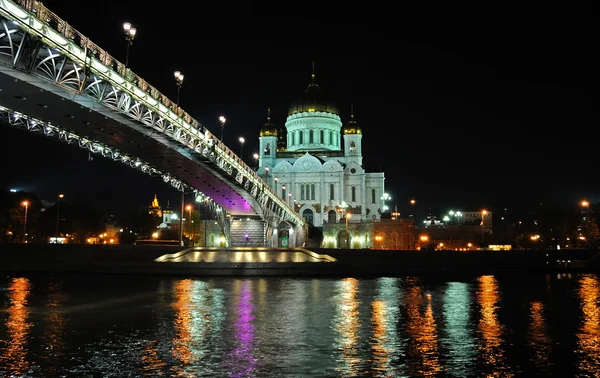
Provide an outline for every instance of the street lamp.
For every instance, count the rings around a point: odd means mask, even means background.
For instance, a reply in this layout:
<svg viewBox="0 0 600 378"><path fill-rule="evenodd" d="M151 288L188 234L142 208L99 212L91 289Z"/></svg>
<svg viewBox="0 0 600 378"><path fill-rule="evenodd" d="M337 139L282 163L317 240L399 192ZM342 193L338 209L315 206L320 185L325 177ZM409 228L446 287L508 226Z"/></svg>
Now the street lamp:
<svg viewBox="0 0 600 378"><path fill-rule="evenodd" d="M192 222L191 218L192 210L192 206L187 204L186 209L187 210L189 215L188 224L188 228L190 236L189 237L191 241L192 239Z"/></svg>
<svg viewBox="0 0 600 378"><path fill-rule="evenodd" d="M25 207L24 216L24 228L23 243L26 243L26 237L27 223L28 207L29 203L28 201L24 201L20 204Z"/></svg>
<svg viewBox="0 0 600 378"><path fill-rule="evenodd" d="M254 152L253 157L255 160L255 167L258 171L258 162L259 156L256 152L255 154Z"/></svg>
<svg viewBox="0 0 600 378"><path fill-rule="evenodd" d="M484 217L488 214L487 210L482 210L481 215L482 216L481 221L481 237L482 243L484 240Z"/></svg>
<svg viewBox="0 0 600 378"><path fill-rule="evenodd" d="M590 230L589 211L589 207L590 203L586 200L582 200L581 205L584 209L585 208L586 234L586 243L589 247L591 233Z"/></svg>
<svg viewBox="0 0 600 378"><path fill-rule="evenodd" d="M275 191L277 194L277 187L278 181L278 177L274 177Z"/></svg>
<svg viewBox="0 0 600 378"><path fill-rule="evenodd" d="M125 38L127 43L126 57L125 62L125 67L128 67L128 64L130 47L132 44L137 32L137 29L132 26L130 22L125 22L123 25L123 29L125 34Z"/></svg>
<svg viewBox="0 0 600 378"><path fill-rule="evenodd" d="M349 230L348 223L350 216L351 218L351 213L347 212L345 216L346 234L346 248L349 249Z"/></svg>
<svg viewBox="0 0 600 378"><path fill-rule="evenodd" d="M59 233L59 217L60 203L60 199L64 198L64 194L59 194L58 196L57 203L57 207L56 226L56 236L55 243L58 243Z"/></svg>
<svg viewBox="0 0 600 378"><path fill-rule="evenodd" d="M179 71L175 71L174 74L177 86L177 101L176 103L179 108L180 92L183 82L184 78L184 75Z"/></svg>
<svg viewBox="0 0 600 378"><path fill-rule="evenodd" d="M284 191L286 190L286 186L284 185L283 184L281 188L282 192L280 197L284 200L285 200L284 195Z"/></svg>
<svg viewBox="0 0 600 378"><path fill-rule="evenodd" d="M383 193L381 199L383 202L382 209L384 213L388 208L386 204L386 201L391 200L391 196L387 193Z"/></svg>
<svg viewBox="0 0 600 378"><path fill-rule="evenodd" d="M238 139L241 147L240 148L240 157L243 161L243 147L245 142L245 138L243 137L241 137Z"/></svg>
<svg viewBox="0 0 600 378"><path fill-rule="evenodd" d="M223 142L223 131L225 126L226 120L227 119L223 116L220 116L219 118L221 130L221 142Z"/></svg>

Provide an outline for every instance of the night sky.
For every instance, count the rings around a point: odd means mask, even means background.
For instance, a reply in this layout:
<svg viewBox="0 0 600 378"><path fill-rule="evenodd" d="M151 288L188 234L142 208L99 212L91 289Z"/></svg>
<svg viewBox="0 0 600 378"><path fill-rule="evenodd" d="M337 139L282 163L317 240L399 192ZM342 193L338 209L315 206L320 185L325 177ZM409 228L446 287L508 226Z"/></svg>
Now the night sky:
<svg viewBox="0 0 600 378"><path fill-rule="evenodd" d="M533 208L542 203L570 207L580 199L599 200L596 129L599 125L598 96L597 23L592 17L595 12L580 5L538 8L482 7L412 8L399 3L364 5L353 9L348 2L283 2L254 4L247 2L173 2L154 7L144 1L82 2L44 1L46 6L123 62L126 48L121 24L128 20L139 30L129 58L131 68L159 90L175 99L176 87L172 71L179 70L185 75L180 106L219 136L218 116L226 115L225 142L239 152L238 137L245 136L244 158L250 163L258 145L258 134L270 105L275 126L283 128L288 107L308 86L313 60L318 81L325 95L339 107L343 123L349 119L351 103L363 132L364 163L368 170L384 170L387 191L404 214L412 197L421 207L435 211L508 208L517 211ZM162 201L178 201L179 194L160 180L98 157L89 163L87 152L4 126L0 136L9 143L0 152L5 171L0 186L31 190L51 199L60 191L68 198L91 201L115 214L150 202L155 192Z"/></svg>

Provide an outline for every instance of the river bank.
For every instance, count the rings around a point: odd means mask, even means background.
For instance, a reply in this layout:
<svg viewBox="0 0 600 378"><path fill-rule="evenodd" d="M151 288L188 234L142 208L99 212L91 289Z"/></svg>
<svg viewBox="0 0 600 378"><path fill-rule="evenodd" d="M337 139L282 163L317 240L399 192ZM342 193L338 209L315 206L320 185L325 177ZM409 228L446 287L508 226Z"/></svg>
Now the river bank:
<svg viewBox="0 0 600 378"><path fill-rule="evenodd" d="M185 249L177 246L92 245L58 245L6 244L0 246L0 271L6 273L27 272L56 273L62 272L85 273L181 275L216 276L391 276L433 274L488 274L509 272L600 271L600 256L597 251L575 250L552 251L532 250L497 251L419 251L311 249L315 253L328 255L334 258L336 262L294 262L290 261L244 262L155 262L160 256L177 253Z"/></svg>

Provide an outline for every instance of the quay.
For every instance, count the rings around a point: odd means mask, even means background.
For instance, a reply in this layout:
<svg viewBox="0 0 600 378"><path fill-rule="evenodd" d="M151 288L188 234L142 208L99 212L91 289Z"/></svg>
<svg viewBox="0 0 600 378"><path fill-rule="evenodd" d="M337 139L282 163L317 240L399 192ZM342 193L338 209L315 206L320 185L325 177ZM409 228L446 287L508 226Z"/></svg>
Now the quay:
<svg viewBox="0 0 600 378"><path fill-rule="evenodd" d="M452 251L378 250L305 249L301 248L282 249L272 248L194 248L174 246L120 245L102 245L6 244L0 246L0 271L6 274L23 273L87 273L110 274L139 274L193 276L306 276L337 277L396 276L434 274L478 274L552 272L570 271L595 272L600 271L600 252L591 250L572 250Z"/></svg>

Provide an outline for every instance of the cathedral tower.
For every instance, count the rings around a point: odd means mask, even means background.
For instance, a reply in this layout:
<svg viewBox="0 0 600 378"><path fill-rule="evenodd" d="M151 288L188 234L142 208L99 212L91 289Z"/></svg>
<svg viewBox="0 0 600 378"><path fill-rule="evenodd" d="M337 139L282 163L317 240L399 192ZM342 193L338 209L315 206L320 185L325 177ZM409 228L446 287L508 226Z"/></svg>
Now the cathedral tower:
<svg viewBox="0 0 600 378"><path fill-rule="evenodd" d="M259 168L264 166L275 167L276 155L278 143L278 133L271 121L271 110L269 106L268 111L267 120L263 127L261 128L259 136Z"/></svg>
<svg viewBox="0 0 600 378"><path fill-rule="evenodd" d="M362 131L360 127L354 118L354 110L352 104L351 109L351 118L348 122L343 128L344 140L344 154L347 158L347 162L353 161L358 165L362 166Z"/></svg>

